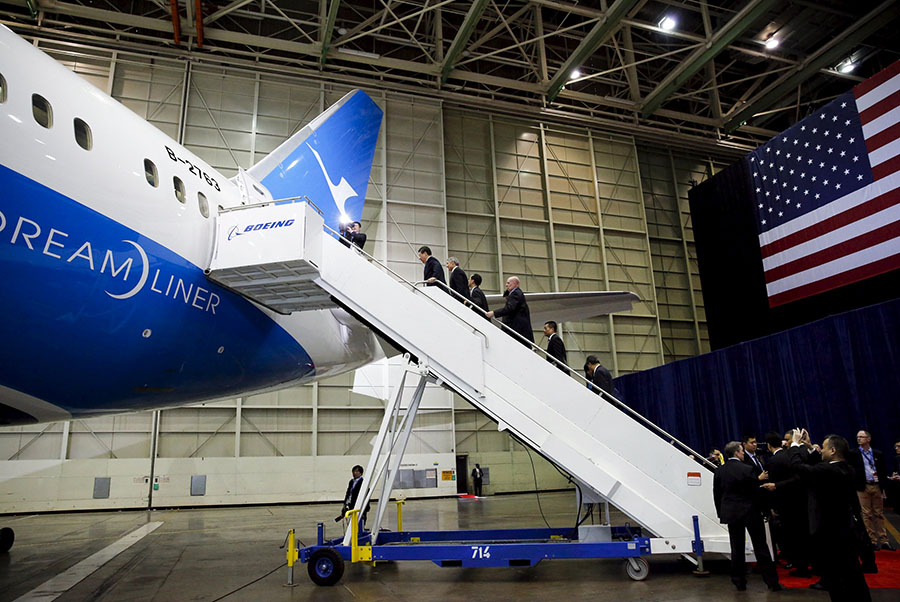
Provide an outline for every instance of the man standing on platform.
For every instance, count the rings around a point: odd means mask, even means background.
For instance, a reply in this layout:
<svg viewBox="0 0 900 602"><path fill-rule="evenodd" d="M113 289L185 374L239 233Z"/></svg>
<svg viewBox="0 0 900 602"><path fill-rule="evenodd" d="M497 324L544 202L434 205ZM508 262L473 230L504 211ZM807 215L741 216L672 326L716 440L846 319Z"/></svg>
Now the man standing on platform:
<svg viewBox="0 0 900 602"><path fill-rule="evenodd" d="M423 278L428 284L428 286L435 286L437 281L446 284L443 269L439 261L433 257L431 250L428 246L422 246L418 251L418 256L420 260L424 265L424 273Z"/></svg>
<svg viewBox="0 0 900 602"><path fill-rule="evenodd" d="M855 531L855 516L858 512L859 501L854 491L854 470L847 461L850 451L846 439L838 435L827 435L820 450L809 451L812 447L808 433L804 430L794 429L790 451L793 468L808 489L808 520L814 548L820 551L817 555L821 563L822 584L828 591L833 602L872 602L859 560L860 547Z"/></svg>
<svg viewBox="0 0 900 602"><path fill-rule="evenodd" d="M756 437L749 434L745 434L742 439L744 451L745 451L744 459L744 463L750 466L754 471L754 476L757 476L766 470L764 464L762 457L758 453L758 443Z"/></svg>
<svg viewBox="0 0 900 602"><path fill-rule="evenodd" d="M728 525L729 537L731 545L731 579L738 591L746 590L745 530L749 533L759 569L766 584L772 592L781 590L775 566L768 549L763 521L758 502L760 491L760 483L768 476L765 472L756 477L752 468L744 463L744 450L740 441L731 441L725 447L726 463L714 472L713 489L714 501L720 522Z"/></svg>
<svg viewBox="0 0 900 602"><path fill-rule="evenodd" d="M856 474L856 487L862 510L862 515L865 526L873 546L877 549L895 550L888 539L884 524L884 517L883 506L885 497L883 487L888 476L882 452L871 447L871 436L868 431L860 430L857 435L858 448L850 459Z"/></svg>
<svg viewBox="0 0 900 602"><path fill-rule="evenodd" d="M587 377L594 386L593 390L596 394L601 395L600 390L601 389L611 395L613 395L612 377L609 371L601 364L596 356L591 355L586 358L585 370Z"/></svg>
<svg viewBox="0 0 900 602"><path fill-rule="evenodd" d="M476 463L475 468L472 470L471 475L473 480L473 484L474 494L477 498L482 496L483 471L480 467L480 464Z"/></svg>
<svg viewBox="0 0 900 602"><path fill-rule="evenodd" d="M472 304L480 308L485 312L489 312L489 309L486 297L480 287L482 280L482 276L476 272L469 278L468 285L470 289L470 299Z"/></svg>
<svg viewBox="0 0 900 602"><path fill-rule="evenodd" d="M810 569L810 541L808 524L807 491L794 472L789 452L783 448L783 439L778 433L770 432L765 436L770 455L766 468L769 476L769 482L761 486L774 494L773 506L780 519L778 543L782 551L793 566L790 576L807 578L813 575Z"/></svg>
<svg viewBox="0 0 900 602"><path fill-rule="evenodd" d="M459 295L458 300L464 303L469 299L468 279L465 273L459 265L457 257L449 257L446 263L446 266L449 272L449 287Z"/></svg>
<svg viewBox="0 0 900 602"><path fill-rule="evenodd" d="M510 276L506 283L507 294L505 306L495 311L489 311L486 315L490 318L497 317L502 318L503 323L530 343L534 343L533 335L530 318L530 311L523 292L519 286L520 282L517 276ZM528 347L528 343L523 343Z"/></svg>
<svg viewBox="0 0 900 602"><path fill-rule="evenodd" d="M554 321L549 321L544 324L544 333L548 340L547 354L559 361L555 365L564 372L567 372L566 368L567 364L567 354L566 349L561 337L557 334L557 323ZM549 356L548 361L552 362Z"/></svg>

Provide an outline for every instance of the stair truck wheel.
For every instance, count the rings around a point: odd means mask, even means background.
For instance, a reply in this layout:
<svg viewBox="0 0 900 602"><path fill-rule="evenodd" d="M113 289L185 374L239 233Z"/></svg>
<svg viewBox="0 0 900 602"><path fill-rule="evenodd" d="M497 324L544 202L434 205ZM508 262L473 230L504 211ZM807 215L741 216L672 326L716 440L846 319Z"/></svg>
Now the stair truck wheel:
<svg viewBox="0 0 900 602"><path fill-rule="evenodd" d="M342 577L344 570L344 561L340 554L335 550L330 548L321 548L313 553L308 562L308 573L311 580L316 584L320 586L331 586L337 583Z"/></svg>
<svg viewBox="0 0 900 602"><path fill-rule="evenodd" d="M14 543L15 537L13 529L6 527L2 527L4 528L0 528L0 553L4 553L10 550Z"/></svg>
<svg viewBox="0 0 900 602"><path fill-rule="evenodd" d="M625 564L625 570L628 577L635 581L641 581L646 579L649 574L649 563L644 558L638 557L636 558L627 558Z"/></svg>

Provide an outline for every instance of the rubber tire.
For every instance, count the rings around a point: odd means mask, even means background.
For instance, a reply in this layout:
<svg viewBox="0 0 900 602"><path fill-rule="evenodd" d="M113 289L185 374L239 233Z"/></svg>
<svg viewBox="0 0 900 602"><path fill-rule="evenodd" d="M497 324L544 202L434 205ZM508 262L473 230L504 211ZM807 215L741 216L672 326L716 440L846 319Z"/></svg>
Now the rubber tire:
<svg viewBox="0 0 900 602"><path fill-rule="evenodd" d="M4 528L0 528L0 553L5 553L9 551L13 545L15 538L13 529L6 527L2 527Z"/></svg>
<svg viewBox="0 0 900 602"><path fill-rule="evenodd" d="M308 573L311 580L316 584L320 586L332 586L339 582L343 575L344 571L344 561L340 554L335 550L330 548L321 548L313 553L308 562Z"/></svg>
<svg viewBox="0 0 900 602"><path fill-rule="evenodd" d="M643 581L649 576L649 563L644 558L638 557L636 558L628 558L625 562L625 572L629 578L635 581ZM638 569L634 567L633 563L638 564Z"/></svg>

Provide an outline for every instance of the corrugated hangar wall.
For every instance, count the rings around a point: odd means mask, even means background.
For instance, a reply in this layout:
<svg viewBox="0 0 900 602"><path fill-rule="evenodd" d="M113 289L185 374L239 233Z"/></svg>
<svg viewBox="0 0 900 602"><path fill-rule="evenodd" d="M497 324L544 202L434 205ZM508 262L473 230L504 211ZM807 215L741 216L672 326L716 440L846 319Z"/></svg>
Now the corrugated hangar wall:
<svg viewBox="0 0 900 602"><path fill-rule="evenodd" d="M420 279L421 269L415 250L428 244L440 260L456 255L468 273L481 273L485 291L499 293L506 276L518 275L526 292L622 290L636 291L642 299L632 312L599 320L561 325L571 364L579 367L587 354L597 354L616 376L709 351L686 190L724 167L729 161L639 142L631 137L446 107L434 100L369 88L368 93L385 111L363 218L371 253L409 280ZM0 430L0 512L70 509L336 500L342 496L351 465L367 461L384 406L379 399L350 391L360 375L348 374L311 385L265 395L175 409ZM193 62L144 58L134 53L43 43L43 49L229 176L255 163L344 94L349 87ZM430 390L403 463L411 480L402 495L446 495L457 491L452 476L457 453L492 469L487 493L566 486L565 480L538 457L536 479L527 453L480 412L441 389ZM199 476L206 476L204 495L191 495L191 485L199 486ZM150 484L152 448L157 454Z"/></svg>

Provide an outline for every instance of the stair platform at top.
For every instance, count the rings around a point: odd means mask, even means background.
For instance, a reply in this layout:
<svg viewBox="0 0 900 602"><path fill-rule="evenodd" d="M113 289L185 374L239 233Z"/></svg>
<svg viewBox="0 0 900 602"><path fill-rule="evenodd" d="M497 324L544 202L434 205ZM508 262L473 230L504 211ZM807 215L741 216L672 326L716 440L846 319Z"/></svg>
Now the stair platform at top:
<svg viewBox="0 0 900 602"><path fill-rule="evenodd" d="M224 211L219 214L212 258L207 274L210 279L256 302L282 314L302 311L337 307L329 294L312 282L318 276L322 253L323 218L306 203L287 203L265 202Z"/></svg>
<svg viewBox="0 0 900 602"><path fill-rule="evenodd" d="M694 452L611 396L594 394L577 374L568 375L500 328L437 287L417 288L377 262L344 246L323 229L323 219L307 204L297 203L244 209L221 216L209 277L263 304L283 312L317 308L332 300L418 359L420 365L447 386L496 421L500 430L505 430L571 474L578 482L614 505L657 537L651 539L652 553L691 553L694 549L694 516L707 552L730 553L728 531L718 520L712 498L712 474Z"/></svg>

